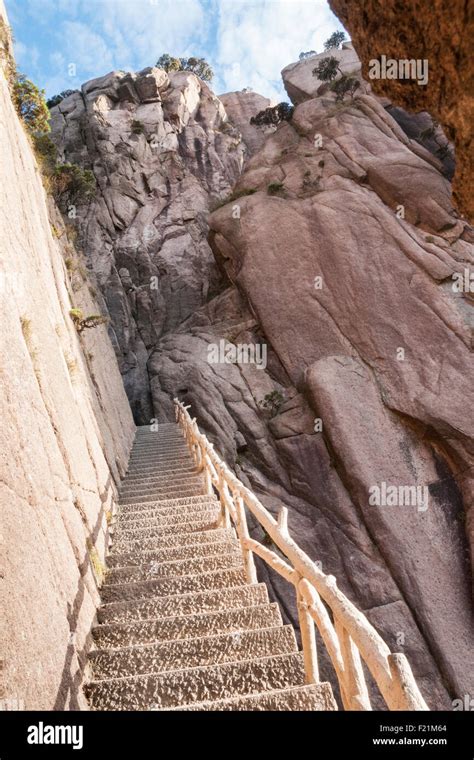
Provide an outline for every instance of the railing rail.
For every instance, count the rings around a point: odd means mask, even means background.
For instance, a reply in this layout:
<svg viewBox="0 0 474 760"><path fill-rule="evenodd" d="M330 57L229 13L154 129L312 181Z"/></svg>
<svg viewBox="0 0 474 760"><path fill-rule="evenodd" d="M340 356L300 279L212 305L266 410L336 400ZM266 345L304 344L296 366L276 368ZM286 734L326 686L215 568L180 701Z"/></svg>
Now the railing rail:
<svg viewBox="0 0 474 760"><path fill-rule="evenodd" d="M214 450L212 443L199 431L196 420L189 417L188 408L175 398L176 420L180 425L198 470L204 474L207 492L211 494L215 488L220 498L222 526L234 529L241 546L247 578L250 583L258 582L253 555L256 555L295 587L305 669L307 683L319 683L319 673L315 629L315 624L331 660L337 676L344 708L348 710L372 710L362 662L366 664L389 710L429 710L420 692L407 659L403 653L392 653L387 645L367 619L338 588L335 577L324 573L292 539L288 531L286 507L282 507L277 520L270 514L249 489L244 486ZM249 536L246 508L253 515L286 559Z"/></svg>

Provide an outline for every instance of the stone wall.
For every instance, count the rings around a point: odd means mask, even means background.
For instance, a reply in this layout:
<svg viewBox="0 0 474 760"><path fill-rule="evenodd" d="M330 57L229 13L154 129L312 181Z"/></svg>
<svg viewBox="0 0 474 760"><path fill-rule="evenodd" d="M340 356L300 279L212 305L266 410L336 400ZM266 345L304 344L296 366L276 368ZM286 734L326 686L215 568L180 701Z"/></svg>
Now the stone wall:
<svg viewBox="0 0 474 760"><path fill-rule="evenodd" d="M5 78L0 71L0 223L1 233L0 268L1 337L0 352L1 413L0 440L0 708L73 709L83 704L79 688L87 640L99 600L98 589L101 580L108 535L107 525L115 506L118 485L125 472L135 429L112 345L105 325L78 334L68 313L74 305L88 315L102 310L80 255L74 248L57 210L47 198L29 140L15 112Z"/></svg>

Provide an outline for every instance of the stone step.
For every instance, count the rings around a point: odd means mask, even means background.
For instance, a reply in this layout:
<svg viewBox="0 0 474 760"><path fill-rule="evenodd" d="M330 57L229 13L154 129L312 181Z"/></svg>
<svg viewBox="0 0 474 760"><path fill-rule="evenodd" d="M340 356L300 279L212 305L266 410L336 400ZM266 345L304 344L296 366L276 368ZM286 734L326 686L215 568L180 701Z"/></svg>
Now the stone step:
<svg viewBox="0 0 474 760"><path fill-rule="evenodd" d="M203 532L217 528L220 517L220 510L216 509L211 511L203 513L195 519L191 519L180 522L176 520L168 524L162 523L155 527L150 526L137 528L137 529L121 527L119 531L114 531L112 538L112 547L125 549L129 541L133 542L147 540L155 538L163 538L168 535Z"/></svg>
<svg viewBox="0 0 474 760"><path fill-rule="evenodd" d="M158 467L154 466L148 466L141 468L134 468L130 469L125 477L123 482L134 482L142 479L153 478L157 476L174 476L179 477L184 475L197 474L197 472L194 464L191 462L178 468L173 466Z"/></svg>
<svg viewBox="0 0 474 760"><path fill-rule="evenodd" d="M198 543L214 543L221 540L227 539L232 540L234 537L231 532L223 528L213 528L203 531L182 533L174 532L163 534L161 532L159 537L147 538L139 538L129 542L126 541L122 543L118 541L112 545L112 553L139 552L154 550L159 550L166 548L181 547Z"/></svg>
<svg viewBox="0 0 474 760"><path fill-rule="evenodd" d="M194 461L189 457L178 457L174 456L167 459L161 458L157 459L152 457L148 458L141 457L135 461L134 460L130 460L127 473L134 472L142 473L146 469L151 469L153 472L158 473L162 470L166 469L182 469L182 467L195 466Z"/></svg>
<svg viewBox="0 0 474 760"><path fill-rule="evenodd" d="M102 606L98 612L98 619L100 623L124 623L159 618L171 618L201 614L246 607L250 607L268 604L268 594L266 584L249 584L221 589L163 597L155 597L139 600L113 602Z"/></svg>
<svg viewBox="0 0 474 760"><path fill-rule="evenodd" d="M305 679L303 659L301 653L295 653L266 657L253 660L177 670L155 675L141 675L89 682L84 689L93 710L136 710L170 708L192 703L226 699L240 695L258 694L269 690L281 690L291 687L304 685Z"/></svg>
<svg viewBox="0 0 474 760"><path fill-rule="evenodd" d="M191 477L178 479L172 478L165 480L158 480L152 483L133 483L124 485L120 491L119 499L126 501L131 496L147 496L151 494L171 494L178 490L199 489L202 493L204 490L204 479L198 476L192 475Z"/></svg>
<svg viewBox="0 0 474 760"><path fill-rule="evenodd" d="M178 488L170 488L162 490L157 489L153 489L153 493L148 495L130 496L126 496L121 503L125 506L131 504L148 504L151 502L160 500L167 496L171 497L174 496L177 498L183 498L187 496L192 496L203 495L203 489L200 485L195 487Z"/></svg>
<svg viewBox="0 0 474 760"><path fill-rule="evenodd" d="M141 451L132 451L129 462L142 462L148 459L155 461L160 460L169 460L174 461L184 459L192 460L191 454L188 448L184 446L176 450L153 450L149 449Z"/></svg>
<svg viewBox="0 0 474 760"><path fill-rule="evenodd" d="M116 521L122 523L127 522L132 522L144 519L152 519L156 517L174 514L190 515L206 509L214 508L219 502L209 496L208 500L204 500L193 504L187 504L175 506L170 506L158 507L149 509L145 508L141 510L132 512L128 511L119 511Z"/></svg>
<svg viewBox="0 0 474 760"><path fill-rule="evenodd" d="M121 483L142 481L145 482L159 478L187 476L194 474L198 474L195 465L189 462L189 465L181 467L171 467L158 470L155 467L151 468L145 468L141 471L134 470L130 470Z"/></svg>
<svg viewBox="0 0 474 760"><path fill-rule="evenodd" d="M93 628L92 634L98 648L116 648L157 642L210 636L224 633L265 628L270 628L282 625L282 620L278 605L275 603L185 616L147 620L130 623L116 623L99 625Z"/></svg>
<svg viewBox="0 0 474 760"><path fill-rule="evenodd" d="M183 483L194 479L202 481L204 480L203 476L196 472L192 471L188 473L160 474L137 478L130 480L126 477L122 482L121 487L121 491L125 488L138 487L144 488L163 483Z"/></svg>
<svg viewBox="0 0 474 760"><path fill-rule="evenodd" d="M167 596L183 594L242 585L246 583L246 577L244 569L232 569L212 571L189 576L163 577L155 580L118 584L110 584L106 581L101 590L101 597L104 602L131 600L136 600L153 596Z"/></svg>
<svg viewBox="0 0 474 760"><path fill-rule="evenodd" d="M137 512L153 509L160 509L163 507L168 507L197 504L211 500L218 502L215 496L208 494L200 494L198 495L183 497L176 497L168 499L160 499L153 502L134 503L129 505L120 504L119 514L139 513Z"/></svg>
<svg viewBox="0 0 474 760"><path fill-rule="evenodd" d="M114 524L114 536L122 535L122 533L133 533L149 528L158 528L183 523L210 519L217 520L221 514L221 509L219 505L210 503L211 505L202 504L196 506L196 508L187 512L183 512L180 508L175 508L175 510L165 514L156 514L151 517L138 515L134 520L127 519L123 520L119 518Z"/></svg>
<svg viewBox="0 0 474 760"><path fill-rule="evenodd" d="M143 503L149 503L149 501L158 500L169 497L181 498L178 494L190 491L197 492L190 495L205 495L205 489L203 480L199 478L193 477L192 479L180 481L173 481L168 484L159 483L148 486L137 485L133 484L125 488L120 492L119 499L120 503L130 503L129 499L143 499Z"/></svg>
<svg viewBox="0 0 474 760"><path fill-rule="evenodd" d="M169 458L145 458L141 457L135 461L134 460L130 460L127 474L134 473L143 474L144 471L149 470L156 474L167 469L182 469L186 467L195 467L194 461L189 457L178 457L174 456Z"/></svg>
<svg viewBox="0 0 474 760"><path fill-rule="evenodd" d="M112 553L107 558L107 567L111 569L121 567L139 566L151 562L159 562L176 561L188 559L193 559L220 554L241 554L240 544L235 540L234 542L228 541L223 541L172 547L172 548L130 553Z"/></svg>
<svg viewBox="0 0 474 760"><path fill-rule="evenodd" d="M175 711L304 711L334 711L338 710L333 694L331 685L327 682L322 682L317 684L309 684L281 690L274 690L257 694L246 695L220 700L202 702L171 708L163 708Z"/></svg>
<svg viewBox="0 0 474 760"><path fill-rule="evenodd" d="M183 448L173 451L154 451L149 449L145 451L136 452L131 454L129 461L130 464L136 463L140 464L147 463L158 463L161 461L168 461L175 462L185 460L193 461L190 453L187 448Z"/></svg>
<svg viewBox="0 0 474 760"><path fill-rule="evenodd" d="M157 579L157 578L169 576L193 575L201 573L233 568L243 568L243 562L242 557L235 553L231 553L198 558L161 562L149 562L140 566L125 566L107 570L107 583L112 584L132 583Z"/></svg>
<svg viewBox="0 0 474 760"><path fill-rule="evenodd" d="M182 639L119 649L92 651L89 655L89 663L94 680L126 677L130 675L140 675L173 671L232 662L246 661L258 658L297 652L296 638L292 626L287 625L272 628L221 634L200 638Z"/></svg>

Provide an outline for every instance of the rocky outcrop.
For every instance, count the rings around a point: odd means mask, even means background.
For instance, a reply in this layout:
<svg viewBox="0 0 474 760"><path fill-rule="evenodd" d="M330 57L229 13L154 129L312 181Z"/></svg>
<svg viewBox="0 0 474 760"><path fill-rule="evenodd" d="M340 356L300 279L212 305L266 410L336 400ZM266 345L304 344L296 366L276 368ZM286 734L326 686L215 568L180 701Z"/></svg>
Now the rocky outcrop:
<svg viewBox="0 0 474 760"><path fill-rule="evenodd" d="M135 428L105 324L78 335L68 311L74 306L87 314L97 314L101 308L79 253L75 252L58 210L46 198L29 141L13 107L5 77L0 70L1 173L0 192L1 261L0 296L2 319L0 358L2 378L0 448L0 640L1 644L0 709L76 709L81 706L80 685L90 627L100 600L98 592L108 538L108 522L115 508L117 489L126 467Z"/></svg>
<svg viewBox="0 0 474 760"><path fill-rule="evenodd" d="M257 128L250 123L251 118L261 111L271 106L271 100L251 91L244 91L238 92L232 92L223 94L219 96L219 100L223 103L226 113L231 123L238 129L241 134L247 150L247 156L252 155L261 148L265 140L265 135L269 132L274 130L270 127L265 132L265 129Z"/></svg>
<svg viewBox="0 0 474 760"><path fill-rule="evenodd" d="M327 90L329 85L313 74L313 70L317 67L320 61L328 57L329 53L321 53L288 65L283 69L282 74L284 85L290 99L293 103L298 104ZM331 50L330 56L338 60L338 66L343 74L354 76L359 74L361 70L360 60L355 52L351 43L347 42L340 49Z"/></svg>
<svg viewBox="0 0 474 760"><path fill-rule="evenodd" d="M229 195L243 165L246 149L240 133L232 123L233 116L240 125L269 102L254 93L226 97L232 117L228 117L222 103L202 81L189 72L167 73L160 69L150 68L136 74L115 72L85 84L80 92L70 96L52 110L52 135L64 159L89 167L94 171L98 185L97 199L79 210L77 219L83 245L105 298L112 321L122 373L136 421L143 424L154 416L150 387L148 361L162 336L169 334L221 289L220 277L207 241L207 215L211 207ZM255 149L263 139L255 128L245 123L245 132Z"/></svg>
<svg viewBox="0 0 474 760"><path fill-rule="evenodd" d="M411 140L367 87L352 101L337 103L325 87L320 95L305 86L309 61L286 68L298 102L293 119L268 137L262 150L250 160L235 190L247 193L239 199L240 215L236 220L229 204L211 215L211 243L231 282L246 296L257 325L275 356L275 385L288 399L264 428L271 434L264 447L279 459L268 484L265 466L252 460L263 437L254 435L246 474L271 509L280 499L291 506L290 528L304 548L340 581L389 640L398 636L415 668L430 706L448 706L448 697L473 690L466 669L472 625L465 527L472 532L472 428L469 379L472 369L472 319L469 295L453 291L453 275L473 264L472 230L452 211L449 185L439 160L418 143ZM401 487L426 486L428 507L370 505L371 488L384 483ZM315 432L314 421L321 419L322 432ZM276 581L276 594L285 593Z"/></svg>
<svg viewBox="0 0 474 760"><path fill-rule="evenodd" d="M435 136L421 140L419 134L434 124L428 113L416 117L375 96L364 80L353 101L336 102L327 85L313 78L314 58L285 68L284 83L297 105L292 121L264 136L244 123L253 107L261 111L262 102L252 93L225 94L222 103L193 74L181 73L166 77L155 68L132 75L117 72L88 84L54 110L53 135L65 157L91 167L100 185L96 202L77 211L80 234L111 314L123 374L137 421L171 421L174 395L186 402L221 454L271 511L288 506L290 533L369 617L392 649L406 652L429 707L450 708L451 699L473 691L465 667L471 632L466 530L471 528L469 485L472 456L470 387L472 325L468 292L453 292L453 276L473 264L472 230L452 209L449 179L453 166L449 153L439 158ZM369 504L369 488L385 485L428 488L428 504L388 507ZM261 565L259 570L292 623L297 620L291 588ZM350 45L338 53L343 70L360 77L360 66ZM236 351L243 346L265 361L235 362ZM335 682L322 654L322 677Z"/></svg>
<svg viewBox="0 0 474 760"><path fill-rule="evenodd" d="M329 0L330 6L348 30L363 65L363 72L367 76L370 61L384 55L388 58L427 60L429 65L429 81L422 87L415 81L395 79L373 79L372 84L376 93L387 96L395 103L412 112L428 111L441 122L456 148L457 170L453 185L454 197L460 211L473 221L474 205L472 190L474 171L474 157L472 127L474 120L474 92L472 84L473 70L471 43L474 32L474 16L472 3L422 0L415 3L405 0L390 0L383 4L370 0L354 3L349 0Z"/></svg>

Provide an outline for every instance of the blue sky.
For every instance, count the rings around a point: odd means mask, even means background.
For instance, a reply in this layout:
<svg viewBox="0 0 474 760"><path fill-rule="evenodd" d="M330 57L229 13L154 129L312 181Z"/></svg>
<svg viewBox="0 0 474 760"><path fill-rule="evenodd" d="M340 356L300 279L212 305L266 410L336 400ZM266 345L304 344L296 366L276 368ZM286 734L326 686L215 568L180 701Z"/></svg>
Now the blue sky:
<svg viewBox="0 0 474 760"><path fill-rule="evenodd" d="M250 86L253 90L276 100L286 99L281 83L280 72L285 65L297 59L300 52L314 49L319 53L323 48L323 42L336 29L343 28L324 0L4 0L15 38L15 52L19 69L46 90L48 97L64 89L75 89L86 81L115 69L136 71L153 64L164 51L179 56L204 56L213 66L215 73L213 88L217 94Z"/></svg>

